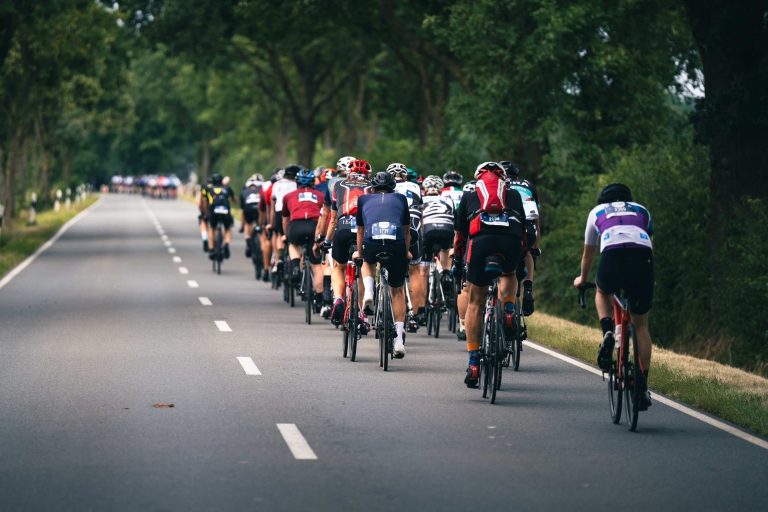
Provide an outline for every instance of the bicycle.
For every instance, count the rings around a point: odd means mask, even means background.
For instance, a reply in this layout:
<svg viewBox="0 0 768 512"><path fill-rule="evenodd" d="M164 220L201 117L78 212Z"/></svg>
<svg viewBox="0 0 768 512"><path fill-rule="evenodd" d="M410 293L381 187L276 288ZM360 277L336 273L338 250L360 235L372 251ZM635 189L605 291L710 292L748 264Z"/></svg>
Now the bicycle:
<svg viewBox="0 0 768 512"><path fill-rule="evenodd" d="M446 300L441 281L440 273L438 272L435 258L431 258L428 279L428 294L426 307L427 315L427 334L439 338L440 325L443 311L445 308ZM433 254L439 254L440 247L436 245Z"/></svg>
<svg viewBox="0 0 768 512"><path fill-rule="evenodd" d="M301 300L305 302L305 322L309 325L311 325L311 321L313 309L315 309L315 297L313 283L312 265L309 259L309 251L314 250L311 244L304 247L302 258L302 265L303 267L300 282L298 285L298 292L301 298Z"/></svg>
<svg viewBox="0 0 768 512"><path fill-rule="evenodd" d="M642 371L638 355L638 343L635 328L631 320L628 300L618 293L613 295L613 316L616 328L614 335L618 342L614 344L611 364L608 374L608 386L611 417L614 424L619 424L621 420L622 407L625 412L630 431L636 431L638 422L639 410L636 405L640 403L643 391L638 383L638 372ZM594 283L586 283L579 288L579 304L582 309L586 309L585 290L597 288ZM605 379L605 371L602 378Z"/></svg>
<svg viewBox="0 0 768 512"><path fill-rule="evenodd" d="M260 280L262 277L264 269L263 258L259 237L261 230L260 226L254 225L250 236L246 241L250 249L252 262L254 266L255 276L255 280Z"/></svg>
<svg viewBox="0 0 768 512"><path fill-rule="evenodd" d="M377 259L380 263L378 279L378 288L377 292L374 316L374 323L379 344L380 366L384 371L388 371L389 360L394 358L393 352L394 340L396 336L394 321L394 314L392 308L391 296L387 270L383 267L392 256L387 253L380 253L376 255Z"/></svg>
<svg viewBox="0 0 768 512"><path fill-rule="evenodd" d="M214 235L214 244L212 252L212 268L213 272L220 275L221 273L221 265L223 258L223 230L221 222L216 222L216 225Z"/></svg>
<svg viewBox="0 0 768 512"><path fill-rule="evenodd" d="M295 307L295 286L292 281L290 260L287 247L286 247L281 258L282 266L282 273L281 280L283 284L283 300L292 307Z"/></svg>
<svg viewBox="0 0 768 512"><path fill-rule="evenodd" d="M341 324L343 347L343 358L349 357L351 362L355 362L356 356L357 344L362 335L360 327L361 323L359 303L359 295L358 280L360 273L360 260L354 260L352 256L357 249L356 244L351 244L345 273L345 307L342 324Z"/></svg>
<svg viewBox="0 0 768 512"><path fill-rule="evenodd" d="M498 295L498 281L501 276L501 272L492 274L492 281L488 288L486 302L483 317L482 339L480 350L479 378L482 383L482 398L488 398L488 392L490 387L490 403L495 404L497 392L501 385L503 368L506 355L506 348L503 335L503 316L502 305ZM498 263L498 259L492 256L486 259L486 263Z"/></svg>

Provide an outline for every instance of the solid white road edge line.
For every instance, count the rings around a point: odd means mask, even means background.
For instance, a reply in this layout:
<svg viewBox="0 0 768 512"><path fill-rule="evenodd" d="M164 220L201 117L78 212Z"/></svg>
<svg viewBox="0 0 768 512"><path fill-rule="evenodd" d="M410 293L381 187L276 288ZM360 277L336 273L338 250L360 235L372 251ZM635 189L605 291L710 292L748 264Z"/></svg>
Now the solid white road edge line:
<svg viewBox="0 0 768 512"><path fill-rule="evenodd" d="M198 297L199 302L204 306L212 306L212 304L211 300L207 297Z"/></svg>
<svg viewBox="0 0 768 512"><path fill-rule="evenodd" d="M216 326L220 332L232 332L232 330L226 321L222 320L215 320L214 322Z"/></svg>
<svg viewBox="0 0 768 512"><path fill-rule="evenodd" d="M199 284L194 280L189 280L188 279L187 284L190 288L198 288L199 286Z"/></svg>
<svg viewBox="0 0 768 512"><path fill-rule="evenodd" d="M237 359L247 376L248 375L254 375L258 376L262 374L251 357L239 356L238 355Z"/></svg>
<svg viewBox="0 0 768 512"><path fill-rule="evenodd" d="M316 460L317 456L308 443L295 424L289 423L278 423L277 426L282 436L292 453L295 459L300 460Z"/></svg>
<svg viewBox="0 0 768 512"><path fill-rule="evenodd" d="M47 241L42 245L32 254L11 270L8 274L0 280L0 289L1 289L33 262L44 252L54 244L68 229L82 218L101 202L101 197L96 202L62 225L60 229Z"/></svg>
<svg viewBox="0 0 768 512"><path fill-rule="evenodd" d="M179 273L182 274L188 274L189 272L189 270L185 267L178 267Z"/></svg>
<svg viewBox="0 0 768 512"><path fill-rule="evenodd" d="M768 442L717 419L702 413L679 403L654 391L652 396L655 401L666 405L678 411L759 447L768 450ZM524 344L541 352L602 377L603 372L582 362L549 349L529 340L525 340Z"/></svg>

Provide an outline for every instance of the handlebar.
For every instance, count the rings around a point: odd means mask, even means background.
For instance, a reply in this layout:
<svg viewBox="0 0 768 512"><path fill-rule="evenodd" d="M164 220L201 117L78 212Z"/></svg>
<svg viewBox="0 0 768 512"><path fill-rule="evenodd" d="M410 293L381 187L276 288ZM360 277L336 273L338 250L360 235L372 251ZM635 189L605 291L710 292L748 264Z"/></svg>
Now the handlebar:
<svg viewBox="0 0 768 512"><path fill-rule="evenodd" d="M596 283L585 283L578 288L579 297L578 298L579 304L582 309L586 309L586 303L585 296L586 290L596 288Z"/></svg>

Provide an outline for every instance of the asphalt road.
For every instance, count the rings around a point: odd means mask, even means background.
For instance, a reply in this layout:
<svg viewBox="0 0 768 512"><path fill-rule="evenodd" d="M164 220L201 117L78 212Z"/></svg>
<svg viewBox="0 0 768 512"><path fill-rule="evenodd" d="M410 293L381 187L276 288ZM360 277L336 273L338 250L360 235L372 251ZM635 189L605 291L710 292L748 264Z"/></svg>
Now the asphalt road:
<svg viewBox="0 0 768 512"><path fill-rule="evenodd" d="M0 291L0 510L588 510L758 510L768 503L768 451L658 403L640 417L640 433L609 422L605 386L595 375L527 347L519 374L508 372L496 406L462 384L466 356L462 344L447 336L436 341L421 333L409 336L406 359L393 361L387 374L379 370L376 340L364 338L355 364L341 358L340 333L324 322L305 326L302 308L289 309L269 286L254 281L251 263L242 256L243 244L239 238L220 276L213 274L200 246L193 205L180 201L156 201L108 195L33 263Z"/></svg>

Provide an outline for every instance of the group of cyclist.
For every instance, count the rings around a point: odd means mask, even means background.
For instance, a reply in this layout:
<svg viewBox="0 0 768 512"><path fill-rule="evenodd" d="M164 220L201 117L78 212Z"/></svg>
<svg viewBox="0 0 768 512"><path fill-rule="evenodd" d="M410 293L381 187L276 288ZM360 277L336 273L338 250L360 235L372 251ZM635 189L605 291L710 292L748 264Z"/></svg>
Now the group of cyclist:
<svg viewBox="0 0 768 512"><path fill-rule="evenodd" d="M270 282L271 276L284 274L284 265L290 265L290 279L298 281L304 252L312 268L314 300L322 316L338 327L346 315L345 275L348 262L361 262L358 288L361 333L366 334L371 327L368 319L373 315L377 265L387 269L395 331L393 357L405 357L405 332L415 332L426 323L427 275L430 262L438 267L441 284L453 280L458 317L457 338L467 343L468 361L463 383L477 388L484 305L492 278L497 279L505 339L511 337L518 310L526 317L534 312L533 282L541 228L538 194L533 183L521 177L518 166L509 161L480 163L467 184L459 171L421 177L414 170L399 162L389 164L384 171L374 173L369 162L348 155L339 159L334 168L320 166L313 170L293 165L274 171L268 180L258 174L251 175L240 194L241 229L246 239L246 257L259 259L264 270L260 278ZM646 322L653 292L653 276L650 214L643 206L633 202L630 190L620 183L605 187L588 219L581 273L573 282L576 288L585 286L599 241L603 255L598 269L596 303L604 336L597 364L607 371L614 345L610 295L621 289L628 294L639 341L644 402L640 409L650 406L647 382L651 344ZM231 206L238 201L226 178L215 173L201 191L199 220L204 252L209 252L214 229L221 223L224 229L224 257L228 259L233 225ZM515 304L522 288L522 305Z"/></svg>

